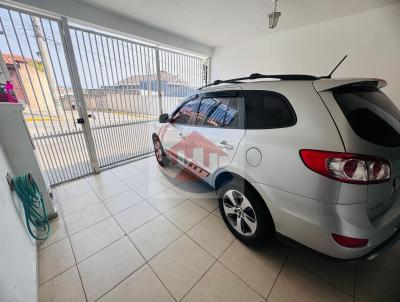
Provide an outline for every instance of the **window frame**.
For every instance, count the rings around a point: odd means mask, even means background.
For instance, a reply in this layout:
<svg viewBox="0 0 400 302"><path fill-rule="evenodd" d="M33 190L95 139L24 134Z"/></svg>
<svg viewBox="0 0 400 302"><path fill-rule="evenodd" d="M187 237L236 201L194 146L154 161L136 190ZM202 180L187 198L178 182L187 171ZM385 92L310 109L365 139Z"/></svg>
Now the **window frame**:
<svg viewBox="0 0 400 302"><path fill-rule="evenodd" d="M245 90L244 92L245 112L244 116L245 122L244 120L245 129L248 130L257 130L272 129L276 129L287 128L292 127L297 124L297 116L295 111L289 100L282 94L278 92L267 90ZM266 96L270 95L276 97L281 100L284 104L286 104L292 116L292 122L284 125L267 127L262 127L258 128L250 127L248 126L247 117L246 99L251 96L255 93L259 93L261 92Z"/></svg>

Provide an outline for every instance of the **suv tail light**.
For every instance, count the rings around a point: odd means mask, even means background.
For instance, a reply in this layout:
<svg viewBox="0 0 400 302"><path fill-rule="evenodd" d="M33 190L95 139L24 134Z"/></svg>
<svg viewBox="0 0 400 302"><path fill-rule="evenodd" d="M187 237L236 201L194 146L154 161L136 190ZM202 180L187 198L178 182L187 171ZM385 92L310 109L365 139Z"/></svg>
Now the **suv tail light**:
<svg viewBox="0 0 400 302"><path fill-rule="evenodd" d="M349 237L333 233L332 232L332 236L336 243L337 243L342 246L349 248L358 248L366 246L368 243L368 239L362 239Z"/></svg>
<svg viewBox="0 0 400 302"><path fill-rule="evenodd" d="M390 165L388 161L382 158L371 156L348 153L334 152L304 149L300 151L300 157L306 166L313 171L333 179L343 182L355 184L362 184L381 183L389 180L391 172Z"/></svg>

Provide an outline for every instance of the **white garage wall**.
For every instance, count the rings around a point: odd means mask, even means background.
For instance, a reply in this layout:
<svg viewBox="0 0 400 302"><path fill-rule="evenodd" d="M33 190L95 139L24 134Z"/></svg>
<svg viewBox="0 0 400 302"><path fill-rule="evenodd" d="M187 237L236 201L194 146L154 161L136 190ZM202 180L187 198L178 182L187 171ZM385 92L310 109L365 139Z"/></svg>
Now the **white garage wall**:
<svg viewBox="0 0 400 302"><path fill-rule="evenodd" d="M275 33L266 28L266 34L258 38L244 41L238 41L231 45L215 48L212 59L211 76L212 80L229 78L248 75L255 72L268 74L281 73L303 73L317 75L327 75L333 67L345 54L350 55L333 76L338 77L347 77L358 76L383 78L389 83L384 92L400 107L400 4L396 4L354 15L294 29ZM284 11L281 18L285 18Z"/></svg>
<svg viewBox="0 0 400 302"><path fill-rule="evenodd" d="M11 192L5 177L7 172L12 172L0 142L0 242L0 302L32 302L37 301L37 250L36 245L30 238L25 228L23 221L23 214L20 202L15 194Z"/></svg>

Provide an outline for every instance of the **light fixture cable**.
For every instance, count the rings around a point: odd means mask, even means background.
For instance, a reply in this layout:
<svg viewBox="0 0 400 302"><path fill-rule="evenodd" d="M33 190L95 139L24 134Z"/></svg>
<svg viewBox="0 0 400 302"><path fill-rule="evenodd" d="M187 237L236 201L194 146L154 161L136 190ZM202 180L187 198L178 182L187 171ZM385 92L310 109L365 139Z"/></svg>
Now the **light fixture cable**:
<svg viewBox="0 0 400 302"><path fill-rule="evenodd" d="M278 20L281 15L281 12L277 12L277 4L278 0L273 0L274 2L274 10L269 15L268 13L269 21L269 28L272 29L276 27L277 25Z"/></svg>

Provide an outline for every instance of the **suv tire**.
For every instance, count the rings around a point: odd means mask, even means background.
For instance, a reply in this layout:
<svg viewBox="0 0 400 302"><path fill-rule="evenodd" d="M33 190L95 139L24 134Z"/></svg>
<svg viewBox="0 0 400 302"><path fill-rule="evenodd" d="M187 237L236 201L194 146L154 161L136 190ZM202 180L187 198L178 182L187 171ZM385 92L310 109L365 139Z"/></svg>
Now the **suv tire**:
<svg viewBox="0 0 400 302"><path fill-rule="evenodd" d="M155 135L153 138L153 142L155 155L157 161L160 166L164 167L168 165L169 161L169 160L165 152L160 140L158 136Z"/></svg>
<svg viewBox="0 0 400 302"><path fill-rule="evenodd" d="M219 198L219 208L224 221L232 233L244 244L254 246L263 244L274 235L274 230L275 230L271 215L264 201L253 187L245 182L245 180L238 178L233 178L232 180L222 185L218 192Z"/></svg>

